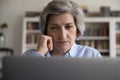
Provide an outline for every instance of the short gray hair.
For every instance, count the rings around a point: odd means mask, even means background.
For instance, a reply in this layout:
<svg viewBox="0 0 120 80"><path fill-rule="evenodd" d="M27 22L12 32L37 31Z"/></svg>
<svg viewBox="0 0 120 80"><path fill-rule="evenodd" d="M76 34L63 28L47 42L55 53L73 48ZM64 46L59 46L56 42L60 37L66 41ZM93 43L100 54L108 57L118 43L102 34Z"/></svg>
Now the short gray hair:
<svg viewBox="0 0 120 80"><path fill-rule="evenodd" d="M83 19L83 12L81 8L74 2L69 0L54 0L50 2L49 2L47 6L45 7L41 13L40 18L41 19L40 22L41 26L41 30L42 34L46 34L45 35L47 34L46 28L47 30L47 20L49 15L54 14L69 13L73 15L75 22L75 23L77 27L77 34L78 32L77 37L81 35L83 35L85 29L85 25Z"/></svg>

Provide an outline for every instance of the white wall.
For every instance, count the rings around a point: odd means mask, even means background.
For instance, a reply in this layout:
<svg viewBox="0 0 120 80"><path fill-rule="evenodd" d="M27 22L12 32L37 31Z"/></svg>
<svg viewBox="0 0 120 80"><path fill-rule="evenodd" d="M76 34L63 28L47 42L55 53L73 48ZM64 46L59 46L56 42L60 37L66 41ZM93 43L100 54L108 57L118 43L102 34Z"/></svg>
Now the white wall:
<svg viewBox="0 0 120 80"><path fill-rule="evenodd" d="M47 0L33 0L35 1L27 0L0 0L0 24L4 22L7 22L8 24L8 30L5 31L6 41L6 45L7 47L11 47L13 50L14 48L14 50L16 54L20 54L21 46L22 26L22 21L26 11L41 11L43 7L48 3L46 2L50 2Z"/></svg>
<svg viewBox="0 0 120 80"><path fill-rule="evenodd" d="M16 54L20 54L21 47L22 27L22 21L26 11L41 11L46 4L50 1L52 0L0 0L0 24L4 22L7 22L8 24L8 28L5 32L6 40L6 46L13 48ZM107 6L111 6L111 9L114 10L120 10L120 4L119 6L120 0L73 0L76 2L81 5L88 5L89 12L90 11L99 11L99 7L103 5Z"/></svg>

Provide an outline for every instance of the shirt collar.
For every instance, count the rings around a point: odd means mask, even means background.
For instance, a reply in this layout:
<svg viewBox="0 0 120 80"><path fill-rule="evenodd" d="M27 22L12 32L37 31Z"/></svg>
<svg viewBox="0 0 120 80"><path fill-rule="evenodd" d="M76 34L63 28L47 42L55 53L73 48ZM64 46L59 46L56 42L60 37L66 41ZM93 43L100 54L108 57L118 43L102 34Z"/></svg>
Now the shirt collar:
<svg viewBox="0 0 120 80"><path fill-rule="evenodd" d="M76 45L75 42L71 48L68 53L65 54L69 54L69 57L75 57L77 55L76 50Z"/></svg>

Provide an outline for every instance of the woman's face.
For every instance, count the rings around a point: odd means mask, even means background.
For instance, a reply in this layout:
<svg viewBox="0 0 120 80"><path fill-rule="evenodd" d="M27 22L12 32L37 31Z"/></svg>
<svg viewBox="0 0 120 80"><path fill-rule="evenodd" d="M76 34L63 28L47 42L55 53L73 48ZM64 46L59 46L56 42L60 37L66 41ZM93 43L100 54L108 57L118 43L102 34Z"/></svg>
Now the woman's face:
<svg viewBox="0 0 120 80"><path fill-rule="evenodd" d="M53 43L53 49L56 49L60 51L66 52L71 48L75 41L77 33L77 29L75 24L73 16L69 13L64 13L60 14L50 15L48 22L47 31L47 35L52 37Z"/></svg>

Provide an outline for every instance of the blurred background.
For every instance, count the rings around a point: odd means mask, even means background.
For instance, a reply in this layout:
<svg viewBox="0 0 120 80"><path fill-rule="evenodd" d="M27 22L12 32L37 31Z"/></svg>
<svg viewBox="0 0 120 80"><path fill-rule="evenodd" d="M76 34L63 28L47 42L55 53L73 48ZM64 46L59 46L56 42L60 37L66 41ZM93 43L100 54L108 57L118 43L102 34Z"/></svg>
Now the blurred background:
<svg viewBox="0 0 120 80"><path fill-rule="evenodd" d="M33 17L37 15L38 16L36 12L41 12L44 7L49 1L52 1L50 0L33 0L35 1L31 0L0 0L0 25L3 25L5 23L7 26L8 27L3 30L2 28L1 31L4 35L5 37L5 41L3 46L1 47L6 47L12 49L14 51L14 55L21 55L23 53L22 48L23 48L23 44L27 44L22 42L23 40L23 38L24 34L23 36L24 31L23 33L24 21L25 17L31 17L31 16ZM120 7L120 0L73 0L78 3L78 6L79 4L81 8L83 8L86 17L90 17L92 16L92 17L96 16L98 17L102 15L100 14L102 10L103 10L104 13L104 8L108 10L109 11L105 12L105 15L103 14L102 17L109 16L110 18L110 16L114 17L114 14L112 15L107 13L114 11L113 12L113 13L115 12L119 13L117 15L119 15ZM116 14L115 16L116 18ZM111 42L110 40L109 42ZM103 9L102 8L103 6Z"/></svg>

